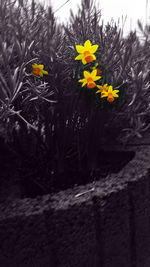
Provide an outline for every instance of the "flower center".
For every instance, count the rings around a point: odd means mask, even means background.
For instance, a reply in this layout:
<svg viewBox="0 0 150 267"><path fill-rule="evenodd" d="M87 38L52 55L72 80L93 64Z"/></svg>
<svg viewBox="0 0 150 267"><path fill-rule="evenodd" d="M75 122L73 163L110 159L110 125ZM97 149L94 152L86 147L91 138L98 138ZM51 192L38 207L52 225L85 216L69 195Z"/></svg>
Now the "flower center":
<svg viewBox="0 0 150 267"><path fill-rule="evenodd" d="M89 79L89 80L87 84L87 87L90 88L94 88L96 85L94 81L90 78Z"/></svg>
<svg viewBox="0 0 150 267"><path fill-rule="evenodd" d="M113 94L112 93L108 93L108 98L106 99L110 102L113 102L114 100Z"/></svg>
<svg viewBox="0 0 150 267"><path fill-rule="evenodd" d="M87 87L90 88L94 88L96 85L92 78L90 77L88 78L87 79Z"/></svg>
<svg viewBox="0 0 150 267"><path fill-rule="evenodd" d="M86 61L88 63L94 60L93 59L93 58L90 52L88 51L86 51L83 53Z"/></svg>
<svg viewBox="0 0 150 267"><path fill-rule="evenodd" d="M94 82L92 83L88 83L87 86L89 88L94 88L96 85Z"/></svg>
<svg viewBox="0 0 150 267"><path fill-rule="evenodd" d="M86 51L83 53L85 57L91 54L90 53L89 51L88 51Z"/></svg>
<svg viewBox="0 0 150 267"><path fill-rule="evenodd" d="M104 92L108 91L105 89L107 88L102 88L101 95L104 95Z"/></svg>
<svg viewBox="0 0 150 267"><path fill-rule="evenodd" d="M32 73L36 75L39 75L40 69L41 68L35 68Z"/></svg>
<svg viewBox="0 0 150 267"><path fill-rule="evenodd" d="M87 78L87 82L90 83L88 82L93 82L93 79L91 78Z"/></svg>

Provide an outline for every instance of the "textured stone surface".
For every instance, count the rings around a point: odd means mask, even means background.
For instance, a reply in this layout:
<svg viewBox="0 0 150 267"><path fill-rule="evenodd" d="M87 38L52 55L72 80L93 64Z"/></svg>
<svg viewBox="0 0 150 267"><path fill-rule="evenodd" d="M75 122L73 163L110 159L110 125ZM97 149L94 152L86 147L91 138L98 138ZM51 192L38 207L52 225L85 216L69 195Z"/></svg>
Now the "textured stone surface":
<svg viewBox="0 0 150 267"><path fill-rule="evenodd" d="M49 240L52 244L55 255L55 260L56 266L60 267L65 266L76 267L80 267L84 266L86 267L90 266L97 267L99 262L98 259L97 248L95 227L93 210L92 207L92 203L88 202L75 203L71 204L67 207L63 209L58 205L56 210L52 213L48 211L45 212L47 226L48 232Z"/></svg>
<svg viewBox="0 0 150 267"><path fill-rule="evenodd" d="M131 239L132 237L131 246L131 255L136 267L142 267L146 264L150 254L150 182L150 178L148 174L147 176L143 177L143 178L133 182L129 182L128 190L129 194L130 213L130 217Z"/></svg>
<svg viewBox="0 0 150 267"><path fill-rule="evenodd" d="M49 263L51 262L51 266L53 267L53 259L51 251L49 242L47 236L47 229L45 226L45 218L43 213L42 208L37 205L36 210L32 210L34 205L29 208L30 201L27 200L26 205L18 206L12 205L12 210L14 211L9 213L9 206L8 208L5 219L1 215L0 220L0 266L5 267L13 266L16 267L22 267L26 266L31 267L35 266L38 267L50 267ZM20 210L21 206L23 210ZM19 210L21 211L19 215ZM16 216L15 214L16 209Z"/></svg>
<svg viewBox="0 0 150 267"><path fill-rule="evenodd" d="M148 267L150 251L150 201L149 197L150 185L149 181L150 175L148 170L150 167L150 152L149 148L140 148L137 153L134 159L117 174L111 175L92 184L81 186L51 195L47 195L33 199L17 199L10 204L0 204L0 266L5 267L81 267Z"/></svg>
<svg viewBox="0 0 150 267"><path fill-rule="evenodd" d="M104 267L113 267L120 266L125 267L130 266L130 242L129 219L129 211L128 200L127 187L125 186L119 191L113 190L112 186L112 192L106 196L101 197L98 193L93 198L95 210L96 225L97 233L97 237L99 245L99 252L101 259L101 265Z"/></svg>

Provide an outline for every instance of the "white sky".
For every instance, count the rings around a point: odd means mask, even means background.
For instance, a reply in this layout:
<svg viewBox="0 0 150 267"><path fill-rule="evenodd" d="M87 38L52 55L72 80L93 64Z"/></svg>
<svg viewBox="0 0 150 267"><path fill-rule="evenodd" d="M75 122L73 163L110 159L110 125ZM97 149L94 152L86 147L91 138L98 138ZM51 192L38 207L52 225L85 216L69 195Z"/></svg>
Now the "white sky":
<svg viewBox="0 0 150 267"><path fill-rule="evenodd" d="M106 22L111 20L112 17L117 23L119 17L120 19L120 24L122 20L122 14L124 18L127 16L126 22L124 28L124 30L125 34L129 32L131 28L133 30L138 27L137 26L137 20L140 19L144 24L145 26L146 18L146 1L147 1L148 5L147 11L147 15L149 19L148 21L150 24L150 0L99 0L94 0L101 10L102 15L102 19ZM70 11L71 8L75 14L78 10L77 6L81 4L81 0L69 0L69 2L65 4L65 6L55 13L55 15L58 19L58 21L63 22L67 21L69 17ZM55 11L68 0L38 0L43 2L45 1L46 4L51 3L54 11Z"/></svg>

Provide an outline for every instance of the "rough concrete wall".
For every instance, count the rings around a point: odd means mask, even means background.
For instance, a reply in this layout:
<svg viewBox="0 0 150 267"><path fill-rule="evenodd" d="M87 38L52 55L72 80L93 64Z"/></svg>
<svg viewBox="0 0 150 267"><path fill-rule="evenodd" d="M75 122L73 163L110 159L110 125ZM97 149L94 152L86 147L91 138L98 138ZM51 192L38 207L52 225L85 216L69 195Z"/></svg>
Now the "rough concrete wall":
<svg viewBox="0 0 150 267"><path fill-rule="evenodd" d="M88 267L149 267L150 265L150 198L150 177L148 169L150 165L150 151L148 150L139 151L134 159L118 174L109 176L93 184L89 184L60 192L54 195L50 196L37 197L36 199L31 199L15 200L12 204L0 206L0 266L5 267Z"/></svg>
<svg viewBox="0 0 150 267"><path fill-rule="evenodd" d="M66 208L66 209L54 211L53 216L50 211L46 211L46 221L48 232L48 239L52 244L55 255L55 263L57 267L73 266L80 267L84 266L86 267L91 266L95 267L98 266L98 259L95 228L94 216L91 203L84 203L84 202L80 204L74 203Z"/></svg>
<svg viewBox="0 0 150 267"><path fill-rule="evenodd" d="M51 252L47 237L47 230L45 226L45 218L43 213L38 210L38 212L33 212L31 213L24 210L24 214L16 215L15 217L15 208L17 207L13 206L12 208L14 212L14 216L9 216L4 219L0 219L0 267L21 267L32 266L39 267L54 266L53 261L53 256ZM25 209L25 205L21 207Z"/></svg>
<svg viewBox="0 0 150 267"><path fill-rule="evenodd" d="M93 198L94 202L95 210L96 225L97 233L97 237L99 245L99 253L101 260L101 266L110 267L114 267L118 266L125 267L130 266L130 241L129 218L129 212L128 199L127 188L123 188L120 191L109 194L101 198L97 193Z"/></svg>
<svg viewBox="0 0 150 267"><path fill-rule="evenodd" d="M131 252L132 260L134 263L133 267L134 266L138 267L142 267L146 266L148 259L150 255L150 175L147 175L138 180L133 182L129 182L128 191L129 195L130 215L130 222L131 242ZM149 265L150 267L150 263L149 261Z"/></svg>

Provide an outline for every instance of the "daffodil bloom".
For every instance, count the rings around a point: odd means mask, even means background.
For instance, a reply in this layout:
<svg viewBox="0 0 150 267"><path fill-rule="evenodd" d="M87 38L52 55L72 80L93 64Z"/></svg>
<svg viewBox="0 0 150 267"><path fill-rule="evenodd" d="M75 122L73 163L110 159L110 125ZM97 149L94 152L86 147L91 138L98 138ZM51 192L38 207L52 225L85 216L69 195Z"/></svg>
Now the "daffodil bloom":
<svg viewBox="0 0 150 267"><path fill-rule="evenodd" d="M79 80L79 82L80 82L84 83L82 85L82 87L86 85L86 83L88 88L92 88L96 87L96 85L95 81L99 80L101 77L102 76L96 76L97 72L97 70L93 70L91 73L87 71L82 72L84 73L84 79Z"/></svg>
<svg viewBox="0 0 150 267"><path fill-rule="evenodd" d="M104 84L103 86L98 85L96 86L100 89L99 90L95 92L97 93L101 92L101 96L103 96L105 92L107 92L109 87L108 84Z"/></svg>
<svg viewBox="0 0 150 267"><path fill-rule="evenodd" d="M90 40L87 40L84 44L84 46L78 45L76 45L76 49L79 54L75 59L76 60L82 60L82 62L84 65L93 61L94 60L96 60L96 58L94 54L97 50L98 49L98 45L91 45L91 44Z"/></svg>
<svg viewBox="0 0 150 267"><path fill-rule="evenodd" d="M98 69L97 70L98 63L95 63L95 67L94 65L93 70L96 69L97 71L97 76L100 76L102 73L102 71Z"/></svg>
<svg viewBox="0 0 150 267"><path fill-rule="evenodd" d="M44 65L39 65L35 64L31 66L33 67L32 75L33 73L33 75L43 77L43 74L46 74L47 76L48 72L44 70L43 71Z"/></svg>
<svg viewBox="0 0 150 267"><path fill-rule="evenodd" d="M118 90L113 90L112 86L109 86L108 90L105 92L104 91L102 96L101 94L101 98L106 97L108 98L106 99L110 102L113 102L114 101L114 97L119 97L117 93L120 91Z"/></svg>

